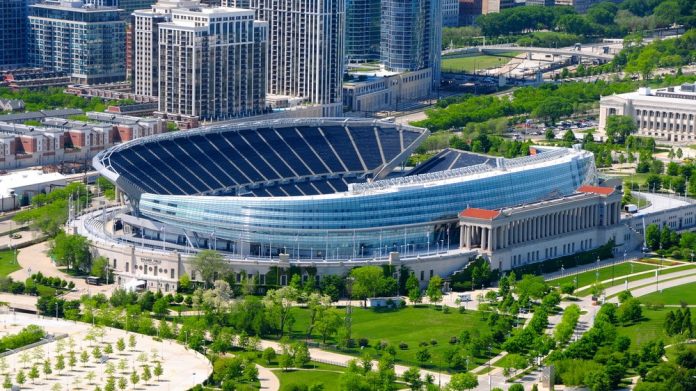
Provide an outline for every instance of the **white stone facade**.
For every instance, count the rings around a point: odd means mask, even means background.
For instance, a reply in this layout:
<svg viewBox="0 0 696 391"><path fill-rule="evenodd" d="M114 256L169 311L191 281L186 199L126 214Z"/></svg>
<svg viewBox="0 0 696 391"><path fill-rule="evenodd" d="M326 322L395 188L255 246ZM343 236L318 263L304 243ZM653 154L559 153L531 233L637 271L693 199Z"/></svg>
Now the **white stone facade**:
<svg viewBox="0 0 696 391"><path fill-rule="evenodd" d="M696 92L694 92L694 85L688 85L659 89L653 92L648 88L642 88L637 92L603 97L600 102L600 118L598 130L601 135L605 134L607 119L613 115L624 115L634 117L637 127L637 135L650 137L669 142L692 144L696 137Z"/></svg>

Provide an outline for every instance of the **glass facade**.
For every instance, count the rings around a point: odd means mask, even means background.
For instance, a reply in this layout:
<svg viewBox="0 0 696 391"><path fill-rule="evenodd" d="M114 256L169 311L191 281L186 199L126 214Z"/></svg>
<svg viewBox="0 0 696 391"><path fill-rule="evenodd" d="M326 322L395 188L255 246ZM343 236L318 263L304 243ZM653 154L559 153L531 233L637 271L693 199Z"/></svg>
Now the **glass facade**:
<svg viewBox="0 0 696 391"><path fill-rule="evenodd" d="M30 7L28 48L30 65L47 69L53 71L69 73L76 82L93 84L120 81L125 80L125 22L120 19L120 10L113 8L94 8L61 6L50 3L34 5Z"/></svg>
<svg viewBox="0 0 696 391"><path fill-rule="evenodd" d="M27 60L26 53L27 20L27 12L28 0L0 0L0 69L21 66L25 64Z"/></svg>
<svg viewBox="0 0 696 391"><path fill-rule="evenodd" d="M387 70L399 72L415 71L426 68L433 68L433 83L439 85L440 77L440 69L442 22L441 2L436 0L381 0L381 59Z"/></svg>
<svg viewBox="0 0 696 391"><path fill-rule="evenodd" d="M483 172L450 176L441 180L426 180L400 186L388 186L382 189L314 196L290 197L238 197L141 195L139 208L142 215L188 232L190 237L215 237L218 247L246 257L273 257L280 253L290 254L291 259L340 259L378 258L387 256L389 251L398 251L406 256L432 252L455 246L459 239L456 233L457 213L469 207L494 209L537 201L545 198L573 194L581 184L593 181L595 170L593 156L590 152L571 150L549 152L557 155L553 159L538 157L504 160L505 169L491 168Z"/></svg>
<svg viewBox="0 0 696 391"><path fill-rule="evenodd" d="M380 56L380 0L348 0L346 3L346 25L345 34L346 58L349 63L356 62L366 62L379 60Z"/></svg>

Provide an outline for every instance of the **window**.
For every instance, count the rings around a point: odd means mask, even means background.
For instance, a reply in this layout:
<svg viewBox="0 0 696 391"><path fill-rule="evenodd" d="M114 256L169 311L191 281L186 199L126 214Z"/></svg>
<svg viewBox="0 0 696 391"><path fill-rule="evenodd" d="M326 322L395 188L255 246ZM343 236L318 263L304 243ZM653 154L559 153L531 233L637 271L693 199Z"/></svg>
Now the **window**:
<svg viewBox="0 0 696 391"><path fill-rule="evenodd" d="M424 271L421 271L420 274L420 281L424 281L424 275L425 275Z"/></svg>

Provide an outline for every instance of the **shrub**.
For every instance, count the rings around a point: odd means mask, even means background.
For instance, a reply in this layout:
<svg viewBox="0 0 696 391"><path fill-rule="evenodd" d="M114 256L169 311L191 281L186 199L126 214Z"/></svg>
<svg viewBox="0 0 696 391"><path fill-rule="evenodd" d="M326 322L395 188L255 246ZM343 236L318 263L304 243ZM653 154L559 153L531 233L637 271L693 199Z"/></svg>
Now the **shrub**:
<svg viewBox="0 0 696 391"><path fill-rule="evenodd" d="M399 345L399 349L403 350L407 350L408 348L408 344L404 342L400 342Z"/></svg>
<svg viewBox="0 0 696 391"><path fill-rule="evenodd" d="M457 337L455 336L454 336L450 338L449 343L455 345L453 344L457 344L459 341Z"/></svg>
<svg viewBox="0 0 696 391"><path fill-rule="evenodd" d="M421 341L420 343L419 341L419 347L429 346L429 343L425 341Z"/></svg>
<svg viewBox="0 0 696 391"><path fill-rule="evenodd" d="M367 338L359 338L358 341L358 346L362 348L369 346L369 342Z"/></svg>
<svg viewBox="0 0 696 391"><path fill-rule="evenodd" d="M437 345L438 342L436 341L438 340L432 339L430 341L430 345Z"/></svg>

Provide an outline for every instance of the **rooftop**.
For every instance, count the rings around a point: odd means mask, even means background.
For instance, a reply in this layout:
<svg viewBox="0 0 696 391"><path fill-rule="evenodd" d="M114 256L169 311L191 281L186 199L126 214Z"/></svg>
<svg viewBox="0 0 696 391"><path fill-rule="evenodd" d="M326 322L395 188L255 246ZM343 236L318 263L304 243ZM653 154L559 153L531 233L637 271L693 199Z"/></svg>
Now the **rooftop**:
<svg viewBox="0 0 696 391"><path fill-rule="evenodd" d="M577 189L578 192L585 193L591 193L601 195L610 195L614 193L616 189L609 187L595 186L587 185L583 185Z"/></svg>
<svg viewBox="0 0 696 391"><path fill-rule="evenodd" d="M14 191L16 189L29 186L46 185L57 182L65 183L66 177L59 173L44 173L38 170L27 170L21 171L12 172L8 174L0 176L0 197L9 197Z"/></svg>
<svg viewBox="0 0 696 391"><path fill-rule="evenodd" d="M463 217L479 219L486 220L492 220L500 215L500 210L491 210L476 208L468 208L460 213L458 217Z"/></svg>

